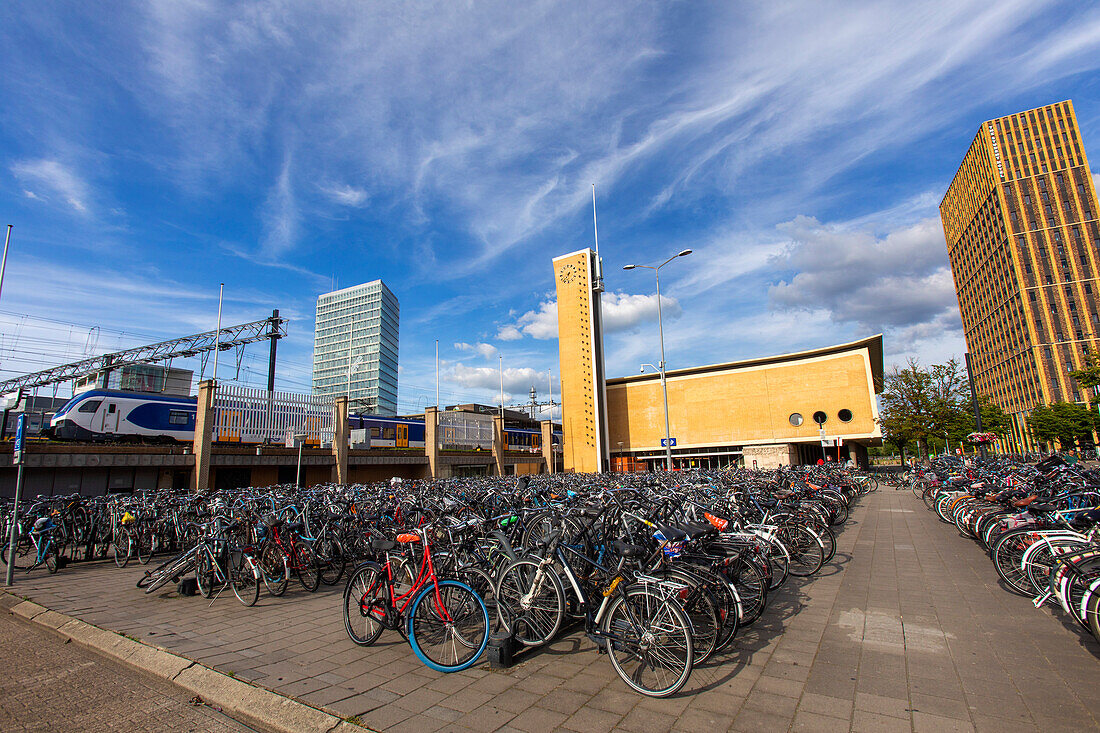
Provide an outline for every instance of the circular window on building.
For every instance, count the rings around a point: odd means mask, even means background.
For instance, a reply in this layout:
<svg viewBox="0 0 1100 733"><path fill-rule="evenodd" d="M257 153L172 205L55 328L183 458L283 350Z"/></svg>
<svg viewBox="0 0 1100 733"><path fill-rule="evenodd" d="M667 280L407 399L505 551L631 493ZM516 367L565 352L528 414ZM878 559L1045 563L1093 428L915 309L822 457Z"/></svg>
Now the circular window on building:
<svg viewBox="0 0 1100 733"><path fill-rule="evenodd" d="M789 421L792 426L798 427L802 425L804 421L803 417L800 413L794 412L789 417Z"/></svg>
<svg viewBox="0 0 1100 733"><path fill-rule="evenodd" d="M838 418L843 422L849 422L853 419L853 414L850 409L841 409L838 413Z"/></svg>
<svg viewBox="0 0 1100 733"><path fill-rule="evenodd" d="M826 413L822 411L817 411L812 415L812 419L819 425L822 425L826 422L828 418Z"/></svg>

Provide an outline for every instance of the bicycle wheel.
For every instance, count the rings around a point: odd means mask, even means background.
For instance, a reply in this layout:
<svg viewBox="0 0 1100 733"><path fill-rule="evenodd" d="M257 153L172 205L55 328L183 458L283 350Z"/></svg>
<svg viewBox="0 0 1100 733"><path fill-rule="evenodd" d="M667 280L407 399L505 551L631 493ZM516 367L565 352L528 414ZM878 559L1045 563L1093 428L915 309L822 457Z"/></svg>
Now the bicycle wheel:
<svg viewBox="0 0 1100 733"><path fill-rule="evenodd" d="M557 633L565 616L565 593L561 582L552 566L542 566L540 562L532 560L517 560L505 568L496 584L496 602L502 626L512 634L515 639L525 646L536 646L547 642Z"/></svg>
<svg viewBox="0 0 1100 733"><path fill-rule="evenodd" d="M44 563L47 569L50 574L55 574L58 569L58 556L56 552L51 549L44 559Z"/></svg>
<svg viewBox="0 0 1100 733"><path fill-rule="evenodd" d="M199 553L196 560L196 579L199 592L204 598L208 598L214 593L215 575L213 562L209 552L205 549L200 549Z"/></svg>
<svg viewBox="0 0 1100 733"><path fill-rule="evenodd" d="M117 567L122 568L126 567L129 561L131 556L132 538L130 532L124 532L115 538L113 545L114 561Z"/></svg>
<svg viewBox="0 0 1100 733"><path fill-rule="evenodd" d="M283 552L273 543L266 543L262 549L260 559L261 572L265 587L272 596L281 596L286 592L289 582L289 564Z"/></svg>
<svg viewBox="0 0 1100 733"><path fill-rule="evenodd" d="M385 614L385 605L384 572L381 566L371 561L359 566L350 576L344 589L343 618L346 632L353 642L360 646L369 646L379 638L384 628L380 620Z"/></svg>
<svg viewBox="0 0 1100 733"><path fill-rule="evenodd" d="M1039 537L1034 531L1025 528L1005 533L993 544L992 557L995 569L1001 579L1011 591L1024 596L1029 596L1031 592L1031 585L1022 566L1022 558L1027 549Z"/></svg>
<svg viewBox="0 0 1100 733"><path fill-rule="evenodd" d="M230 569L231 586L234 594L241 603L247 607L253 606L258 601L260 580L258 569L249 555L243 552L239 552L235 561Z"/></svg>
<svg viewBox="0 0 1100 733"><path fill-rule="evenodd" d="M1026 577L1031 586L1033 596L1040 596L1048 590L1050 574L1057 562L1057 556L1070 551L1087 547L1087 541L1071 538L1062 539L1048 539L1032 550L1026 557L1026 566L1021 565L1025 571Z"/></svg>
<svg viewBox="0 0 1100 733"><path fill-rule="evenodd" d="M146 594L150 594L169 582L176 582L194 568L195 560L195 551L191 550L169 560L145 576L137 582L137 587L144 588Z"/></svg>
<svg viewBox="0 0 1100 733"><path fill-rule="evenodd" d="M408 641L417 657L430 668L442 672L458 672L475 664L485 650L489 637L489 620L485 604L477 593L466 584L452 580L443 580L434 585L429 584L418 595L410 608L407 624Z"/></svg>
<svg viewBox="0 0 1100 733"><path fill-rule="evenodd" d="M137 561L143 565L147 565L150 561L152 557L152 536L150 532L144 530L134 534L134 547Z"/></svg>
<svg viewBox="0 0 1100 733"><path fill-rule="evenodd" d="M315 543L313 547L321 571L320 580L326 585L335 585L344 573L346 562L343 551L338 541L330 537L326 537Z"/></svg>
<svg viewBox="0 0 1100 733"><path fill-rule="evenodd" d="M789 574L799 577L807 577L816 573L823 566L825 550L822 541L812 530L802 526L789 524L778 527L776 533L787 549L790 559Z"/></svg>
<svg viewBox="0 0 1100 733"><path fill-rule="evenodd" d="M615 671L626 684L639 693L652 697L665 697L674 694L683 687L691 673L694 661L694 651L688 616L675 602L640 587L628 589L614 599L609 606L604 624L604 632L608 635L607 646L608 654Z"/></svg>
<svg viewBox="0 0 1100 733"><path fill-rule="evenodd" d="M737 589L741 602L742 615L740 620L741 626L748 626L758 620L763 613L767 605L767 585L762 572L749 556L744 558L726 568L727 577L732 581Z"/></svg>
<svg viewBox="0 0 1100 733"><path fill-rule="evenodd" d="M695 574L694 568L690 571L680 568L670 568L655 575L689 587L679 592L678 599L691 624L693 647L696 653L696 661L701 662L708 658L717 648L721 625L718 608L719 602L712 592L708 589L703 578Z"/></svg>
<svg viewBox="0 0 1100 733"><path fill-rule="evenodd" d="M475 567L468 567L457 570L454 578L468 585L482 598L489 616L491 633L495 633L501 629L501 623L496 600L496 594L493 581L487 572Z"/></svg>
<svg viewBox="0 0 1100 733"><path fill-rule="evenodd" d="M293 565L297 572L298 578L302 586L309 592L315 592L320 584L320 570L317 559L311 548L306 543L299 543L295 546Z"/></svg>

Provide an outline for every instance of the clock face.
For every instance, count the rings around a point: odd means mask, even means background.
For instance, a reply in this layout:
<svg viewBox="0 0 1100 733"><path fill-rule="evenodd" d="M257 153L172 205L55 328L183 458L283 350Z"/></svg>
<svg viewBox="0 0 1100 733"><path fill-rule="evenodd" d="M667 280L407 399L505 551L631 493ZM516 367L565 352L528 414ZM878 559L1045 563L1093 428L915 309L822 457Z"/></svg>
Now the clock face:
<svg viewBox="0 0 1100 733"><path fill-rule="evenodd" d="M578 266L574 264L569 264L562 269L560 275L561 281L565 284L571 284L580 273L580 270Z"/></svg>

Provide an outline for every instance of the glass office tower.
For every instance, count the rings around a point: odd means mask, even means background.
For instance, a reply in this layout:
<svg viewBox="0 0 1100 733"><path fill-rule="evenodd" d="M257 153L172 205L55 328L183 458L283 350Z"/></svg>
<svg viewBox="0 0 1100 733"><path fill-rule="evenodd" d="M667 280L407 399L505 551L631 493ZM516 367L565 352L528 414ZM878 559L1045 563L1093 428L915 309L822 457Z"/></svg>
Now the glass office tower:
<svg viewBox="0 0 1100 733"><path fill-rule="evenodd" d="M381 280L371 282L323 294L317 299L313 375L313 393L320 395L348 395L351 413L394 415L397 409L398 378L399 308L398 300Z"/></svg>

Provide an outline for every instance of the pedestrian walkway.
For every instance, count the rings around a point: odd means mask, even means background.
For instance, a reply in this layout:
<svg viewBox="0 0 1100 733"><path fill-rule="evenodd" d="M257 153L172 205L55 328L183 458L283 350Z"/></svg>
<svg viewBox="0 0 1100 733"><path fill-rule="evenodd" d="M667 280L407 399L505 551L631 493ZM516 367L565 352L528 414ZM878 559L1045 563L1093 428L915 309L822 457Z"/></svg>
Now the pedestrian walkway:
<svg viewBox="0 0 1100 733"><path fill-rule="evenodd" d="M397 633L386 633L374 647L362 649L349 642L341 624L339 587L308 594L298 589L279 599L263 594L255 608L242 608L230 594L213 602L163 593L147 596L133 586L143 570L105 565L66 568L54 576L36 573L18 579L17 593L48 607L163 648L382 731L493 730L656 731L660 730L823 731L1095 730L1100 713L1100 647L1089 637L1055 615L1001 589L986 555L930 513L909 493L887 489L862 499L838 538L837 557L813 580L793 579L770 599L763 620L740 634L732 650L697 667L683 693L672 699L650 700L629 692L591 642L578 633L565 637L507 671L491 671L486 664L452 675L437 674L420 665Z"/></svg>
<svg viewBox="0 0 1100 733"><path fill-rule="evenodd" d="M55 634L4 613L0 618L0 731L94 731L119 730L180 732L189 731L240 733L251 730L207 706L190 704L188 695L167 680L158 680L71 643L67 643Z"/></svg>

